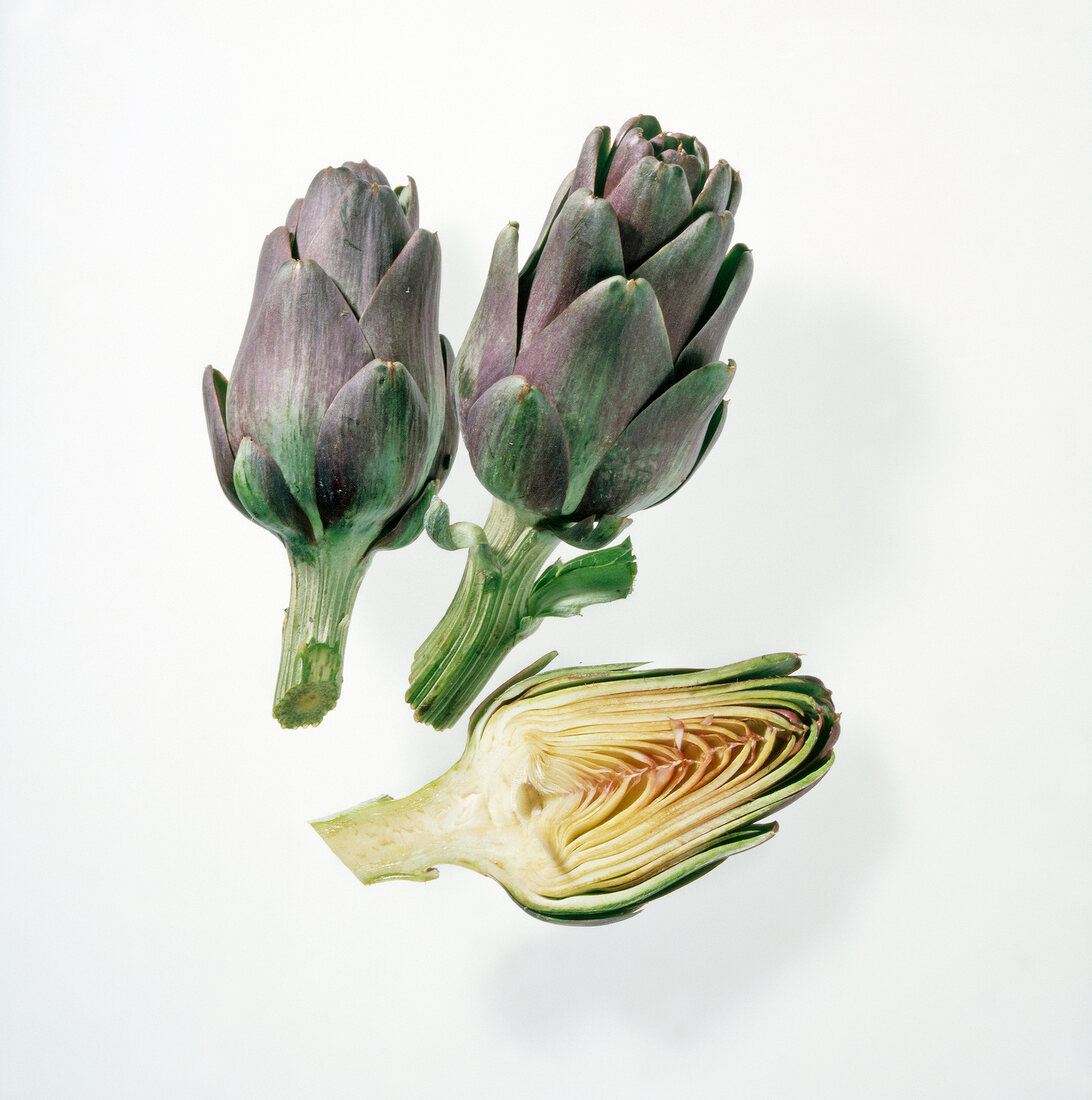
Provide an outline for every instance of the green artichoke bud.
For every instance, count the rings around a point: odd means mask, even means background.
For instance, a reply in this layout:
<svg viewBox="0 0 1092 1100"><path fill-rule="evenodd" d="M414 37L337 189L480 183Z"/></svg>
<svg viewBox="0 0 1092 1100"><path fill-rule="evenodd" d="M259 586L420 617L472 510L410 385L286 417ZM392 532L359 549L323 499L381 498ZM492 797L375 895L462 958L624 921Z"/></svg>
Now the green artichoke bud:
<svg viewBox="0 0 1092 1100"><path fill-rule="evenodd" d="M694 880L733 854L771 838L778 825L762 820L812 787L831 765L839 724L827 689L816 679L791 675L800 665L796 655L778 654L711 670L641 670L632 665L574 668L533 675L545 660L495 692L472 716L467 751L449 772L420 791L398 801L382 799L312 824L331 848L362 882L434 878L438 862L469 867L498 881L525 910L546 920L603 922L630 916L644 903Z"/></svg>
<svg viewBox="0 0 1092 1100"><path fill-rule="evenodd" d="M286 728L318 723L339 696L345 636L359 584L375 550L403 546L419 534L428 505L449 467L458 432L445 381L451 350L438 332L440 252L436 234L418 228L418 203L415 183L392 189L384 175L365 161L322 170L263 245L249 316L230 382L210 366L204 376L204 406L216 470L222 489L235 507L283 541L292 564L293 588L284 627L274 715Z"/></svg>
<svg viewBox="0 0 1092 1100"><path fill-rule="evenodd" d="M741 190L739 174L723 161L712 163L700 140L664 130L652 116L637 116L623 125L613 145L606 126L591 130L574 171L562 182L530 258L517 274L518 226L509 223L497 239L480 304L454 364L453 385L464 438L476 475L496 500L478 543L492 552L473 556L449 611L415 656L407 697L419 719L441 728L457 719L513 644L532 631L543 613L530 587L557 538L589 550L602 547L629 523L629 515L667 499L691 477L719 435L735 364L717 357L752 278L752 258L746 246L730 247ZM584 605L616 598L630 590L616 575L605 588L573 562L569 579L581 582ZM481 575L484 560L497 571L491 580Z"/></svg>

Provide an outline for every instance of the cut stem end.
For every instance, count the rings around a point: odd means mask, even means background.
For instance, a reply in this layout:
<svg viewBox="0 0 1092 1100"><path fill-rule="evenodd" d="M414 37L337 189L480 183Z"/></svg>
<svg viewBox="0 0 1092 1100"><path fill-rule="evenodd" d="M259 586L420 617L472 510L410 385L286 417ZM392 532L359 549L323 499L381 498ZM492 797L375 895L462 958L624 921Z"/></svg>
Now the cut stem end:
<svg viewBox="0 0 1092 1100"><path fill-rule="evenodd" d="M304 646L300 659L303 667L302 681L289 689L275 702L273 714L282 727L288 729L316 725L337 703L341 689L343 664L341 654L331 646L317 642Z"/></svg>
<svg viewBox="0 0 1092 1100"><path fill-rule="evenodd" d="M337 703L341 688L344 649L353 606L368 563L368 558L360 559L359 551L347 541L322 545L311 555L290 555L292 567L292 591L283 629L281 658L272 714L282 727L290 729L318 724Z"/></svg>

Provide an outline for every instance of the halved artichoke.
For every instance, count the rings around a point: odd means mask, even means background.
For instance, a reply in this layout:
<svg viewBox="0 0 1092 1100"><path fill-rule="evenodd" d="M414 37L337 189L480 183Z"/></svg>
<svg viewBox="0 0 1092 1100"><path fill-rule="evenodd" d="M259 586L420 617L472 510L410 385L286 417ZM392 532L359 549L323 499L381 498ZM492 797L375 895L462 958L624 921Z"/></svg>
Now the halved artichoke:
<svg viewBox="0 0 1092 1100"><path fill-rule="evenodd" d="M466 866L496 879L527 912L550 921L605 922L634 914L642 904L690 882L735 853L768 840L777 830L776 822L758 822L814 785L831 765L839 726L828 691L819 680L791 675L800 665L796 655L776 654L711 670L644 670L629 664L539 672L551 655L499 689L472 715L467 749L453 769L418 792L400 800L381 799L312 824L335 853L366 884L393 878L430 879L438 862Z"/></svg>

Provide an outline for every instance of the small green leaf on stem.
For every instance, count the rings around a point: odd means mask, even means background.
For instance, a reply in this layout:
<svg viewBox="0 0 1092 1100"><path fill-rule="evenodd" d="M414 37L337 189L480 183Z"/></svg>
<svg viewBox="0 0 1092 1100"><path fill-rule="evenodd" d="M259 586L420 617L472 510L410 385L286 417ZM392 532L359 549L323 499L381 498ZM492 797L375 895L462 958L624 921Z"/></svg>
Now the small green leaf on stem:
<svg viewBox="0 0 1092 1100"><path fill-rule="evenodd" d="M528 607L529 613L533 618L573 616L580 613L584 607L625 598L632 590L638 566L628 537L622 544L582 555L566 563L556 562L543 572L531 592Z"/></svg>

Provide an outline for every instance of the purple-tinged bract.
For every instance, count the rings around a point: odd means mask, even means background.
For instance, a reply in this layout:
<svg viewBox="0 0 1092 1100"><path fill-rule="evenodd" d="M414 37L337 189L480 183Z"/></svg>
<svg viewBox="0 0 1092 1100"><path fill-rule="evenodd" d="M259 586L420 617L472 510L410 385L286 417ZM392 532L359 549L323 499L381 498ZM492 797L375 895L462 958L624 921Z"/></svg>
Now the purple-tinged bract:
<svg viewBox="0 0 1092 1100"><path fill-rule="evenodd" d="M469 454L478 477L496 498L559 529L625 515L658 503L679 488L695 470L719 432L734 363L719 360L721 346L752 277L751 253L743 246L730 247L741 190L739 176L724 160L711 164L706 148L693 136L663 131L655 117L639 116L624 124L612 145L608 128L596 127L586 139L576 167L557 193L538 242L521 271L517 267L518 228L508 224L497 240L481 302L454 366L455 396Z"/></svg>

